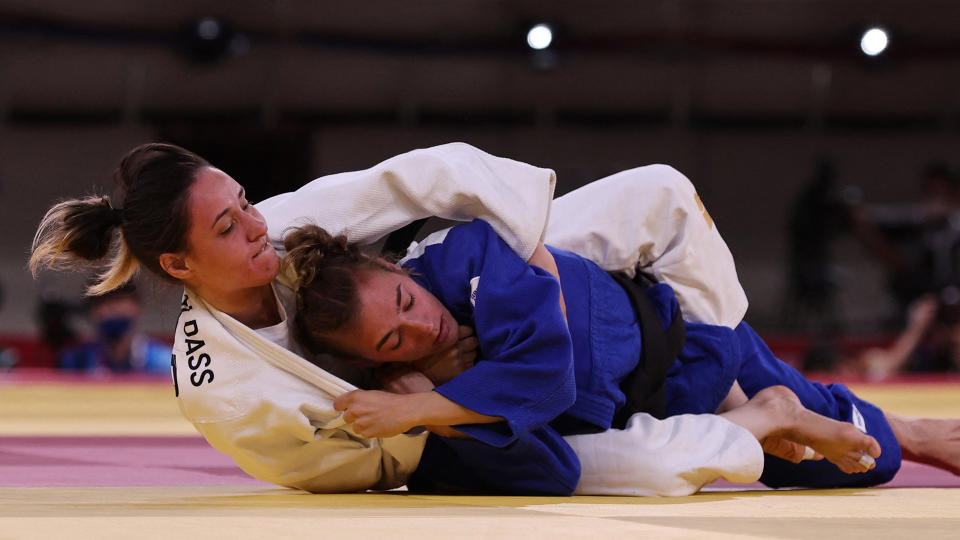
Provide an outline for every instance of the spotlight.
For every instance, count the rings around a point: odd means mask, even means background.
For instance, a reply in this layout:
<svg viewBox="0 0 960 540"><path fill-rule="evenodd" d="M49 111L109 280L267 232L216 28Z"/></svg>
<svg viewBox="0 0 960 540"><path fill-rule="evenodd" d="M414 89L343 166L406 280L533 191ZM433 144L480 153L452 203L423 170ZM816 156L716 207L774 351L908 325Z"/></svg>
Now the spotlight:
<svg viewBox="0 0 960 540"><path fill-rule="evenodd" d="M863 53L870 56L876 56L885 51L889 43L889 38L887 32L880 28L875 27L867 30L863 35L860 42L860 46Z"/></svg>
<svg viewBox="0 0 960 540"><path fill-rule="evenodd" d="M196 22L194 29L198 38L205 41L213 41L218 39L221 35L223 26L218 19L211 17L203 17Z"/></svg>
<svg viewBox="0 0 960 540"><path fill-rule="evenodd" d="M527 33L527 43L533 50L543 50L551 45L553 38L553 32L549 26L541 23L533 26Z"/></svg>
<svg viewBox="0 0 960 540"><path fill-rule="evenodd" d="M219 18L211 16L205 16L189 22L184 29L183 49L188 59L197 64L214 64L230 57L238 57L247 52L251 46L250 38L245 34L236 31L230 24Z"/></svg>

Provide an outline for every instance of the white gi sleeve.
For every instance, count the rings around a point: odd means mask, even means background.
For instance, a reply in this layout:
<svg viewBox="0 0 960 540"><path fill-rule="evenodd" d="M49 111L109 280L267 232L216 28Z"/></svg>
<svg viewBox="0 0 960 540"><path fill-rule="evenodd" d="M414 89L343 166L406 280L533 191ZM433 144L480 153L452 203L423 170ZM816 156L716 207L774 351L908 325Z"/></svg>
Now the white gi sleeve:
<svg viewBox="0 0 960 540"><path fill-rule="evenodd" d="M749 483L758 480L763 470L764 458L761 445L748 430L716 415L681 415L659 420L645 413L632 415L625 430L610 430L597 434L564 437L580 459L582 472L575 495L682 496L693 494L706 485L720 478L739 483Z"/></svg>
<svg viewBox="0 0 960 540"><path fill-rule="evenodd" d="M607 270L632 272L638 267L651 274L656 280L668 283L675 291L685 320L735 328L747 310L747 299L738 279L732 255L690 181L675 169L665 165L650 165L629 170L598 180L554 200L546 236L546 243L591 259Z"/></svg>
<svg viewBox="0 0 960 540"><path fill-rule="evenodd" d="M353 433L348 425L327 429L313 427L298 410L273 408L251 412L254 418L263 412L270 417L268 421L252 421L249 417L214 423L196 423L196 427L212 446L232 457L240 468L255 478L283 486L296 488L315 493L337 493L391 489L403 486L418 464L424 436L401 435L385 439L367 439Z"/></svg>
<svg viewBox="0 0 960 540"><path fill-rule="evenodd" d="M333 407L335 397L355 387L267 339L226 314L218 311L188 290L184 296L173 349L172 373L181 411L214 448L230 456L246 472L261 480L315 492L346 492L370 489L387 489L402 486L417 467L426 439L425 434L369 439L358 436Z"/></svg>
<svg viewBox="0 0 960 540"><path fill-rule="evenodd" d="M370 243L417 219L433 216L462 221L481 218L488 222L513 250L527 260L542 239L556 182L553 171L508 159L493 156L465 143L451 143L435 147L408 152L389 159L367 170L342 173L321 177L295 191L275 196L255 205L267 220L271 239L280 239L288 227L314 222L332 234L346 233L351 242Z"/></svg>

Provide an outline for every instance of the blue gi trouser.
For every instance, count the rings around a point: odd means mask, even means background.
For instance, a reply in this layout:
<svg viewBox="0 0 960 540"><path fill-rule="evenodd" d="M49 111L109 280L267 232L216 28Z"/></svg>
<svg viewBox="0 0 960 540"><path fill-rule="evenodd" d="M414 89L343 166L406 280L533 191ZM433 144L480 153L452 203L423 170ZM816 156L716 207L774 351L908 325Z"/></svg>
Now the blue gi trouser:
<svg viewBox="0 0 960 540"><path fill-rule="evenodd" d="M751 397L765 388L779 384L790 388L807 408L826 417L858 425L877 440L883 453L876 461L876 467L866 473L846 474L828 461L804 461L797 465L767 454L761 482L773 487L799 486L806 487L858 487L875 485L890 481L899 469L901 461L900 447L887 420L880 409L856 396L843 384L824 385L807 380L803 375L777 358L749 325L742 323L734 330L688 323L687 343L668 375L667 386L668 415L713 412L732 385L732 377L736 378L747 396Z"/></svg>

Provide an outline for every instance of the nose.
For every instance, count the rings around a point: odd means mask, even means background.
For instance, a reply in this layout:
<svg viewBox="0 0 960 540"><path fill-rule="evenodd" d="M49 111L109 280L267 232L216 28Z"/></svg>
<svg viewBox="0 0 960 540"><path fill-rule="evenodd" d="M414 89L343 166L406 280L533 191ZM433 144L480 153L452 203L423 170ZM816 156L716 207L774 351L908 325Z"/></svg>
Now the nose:
<svg viewBox="0 0 960 540"><path fill-rule="evenodd" d="M428 339L432 341L436 334L435 322L428 318L426 313L416 313L406 312L404 315L403 324L405 331L405 338Z"/></svg>
<svg viewBox="0 0 960 540"><path fill-rule="evenodd" d="M246 225L248 240L253 241L267 234L267 228L265 220L259 213L253 212L254 213L245 214L247 222Z"/></svg>

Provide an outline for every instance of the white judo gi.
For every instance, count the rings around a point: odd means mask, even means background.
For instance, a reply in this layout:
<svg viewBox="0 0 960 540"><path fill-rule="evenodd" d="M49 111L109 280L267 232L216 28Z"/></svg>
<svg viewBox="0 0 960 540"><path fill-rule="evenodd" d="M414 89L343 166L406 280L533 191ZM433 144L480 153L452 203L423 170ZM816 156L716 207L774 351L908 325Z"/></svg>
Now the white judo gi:
<svg viewBox="0 0 960 540"><path fill-rule="evenodd" d="M551 201L555 180L553 171L490 155L460 142L401 154L370 169L321 177L296 191L276 196L255 205L265 218L275 245L288 228L312 222L334 234L345 233L352 242L370 243L413 220L434 215L455 220L485 219L521 257L528 258L540 240L591 258L609 270L631 270L639 266L673 286L687 319L734 327L746 311L746 298L737 279L732 257L688 180L669 166L656 165L621 172ZM335 397L357 387L253 331L186 290L174 346L174 372L182 412L215 448L231 456L247 473L265 481L315 492L339 492L400 487L415 469L426 437L422 434L370 439L358 436L331 405ZM720 477L739 482L755 481L764 468L760 445L748 431L715 415L684 415L662 420L638 413L625 430L566 437L581 461L582 473L577 494L685 495ZM284 316L289 320L289 277L280 275L274 284Z"/></svg>

